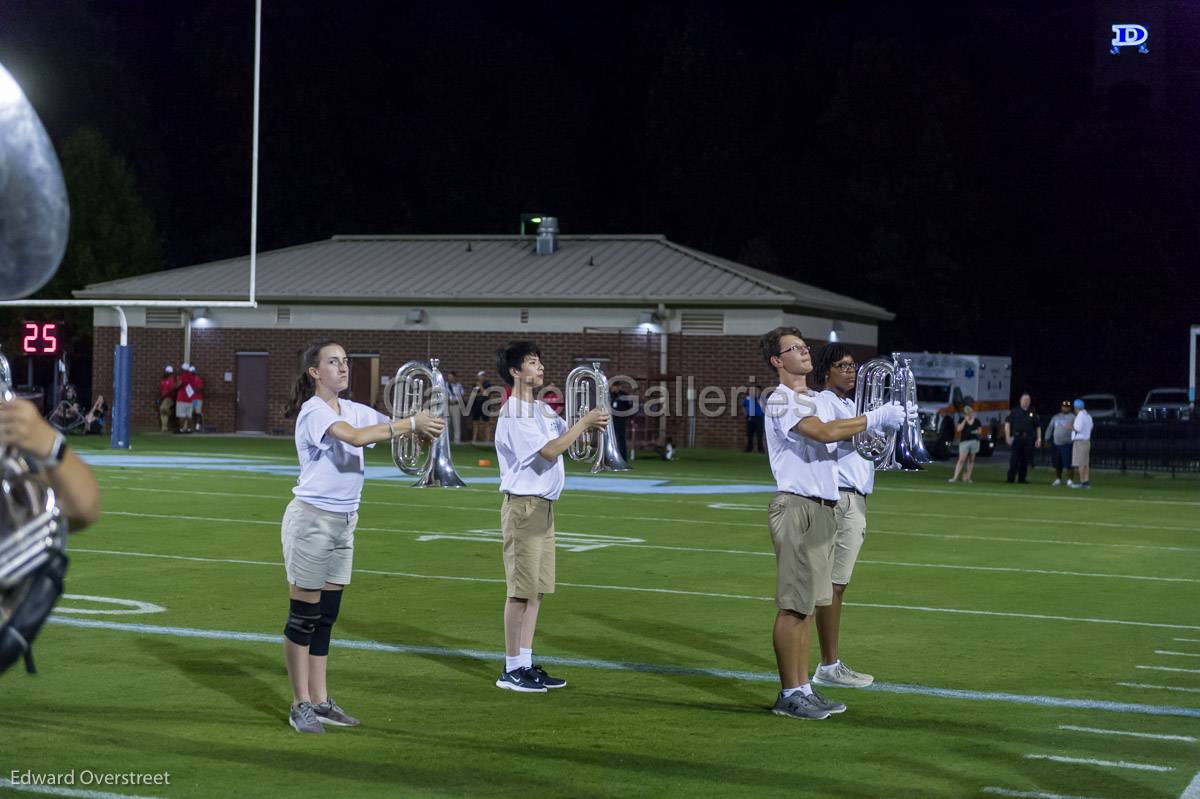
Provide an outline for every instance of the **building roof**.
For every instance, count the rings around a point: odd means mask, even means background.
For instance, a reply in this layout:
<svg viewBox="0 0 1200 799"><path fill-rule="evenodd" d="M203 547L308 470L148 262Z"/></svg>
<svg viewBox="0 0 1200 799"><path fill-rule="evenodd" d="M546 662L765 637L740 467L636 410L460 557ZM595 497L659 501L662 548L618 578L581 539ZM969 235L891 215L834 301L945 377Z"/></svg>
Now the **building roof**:
<svg viewBox="0 0 1200 799"><path fill-rule="evenodd" d="M661 235L562 235L553 255L536 255L533 237L472 235L420 236L343 236L258 254L255 298L264 303L461 303L541 305L570 303L583 305L650 304L738 307L776 307L872 320L891 320L895 315L880 307L675 244ZM79 299L172 300L239 300L249 296L249 256L223 260L90 285L73 293Z"/></svg>

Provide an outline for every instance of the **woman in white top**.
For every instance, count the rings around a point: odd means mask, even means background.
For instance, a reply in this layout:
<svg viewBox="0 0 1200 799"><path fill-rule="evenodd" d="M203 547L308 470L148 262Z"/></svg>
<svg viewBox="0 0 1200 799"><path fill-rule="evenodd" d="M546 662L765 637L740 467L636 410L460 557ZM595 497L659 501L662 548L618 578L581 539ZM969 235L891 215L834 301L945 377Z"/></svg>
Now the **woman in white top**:
<svg viewBox="0 0 1200 799"><path fill-rule="evenodd" d="M360 721L346 714L328 695L326 685L327 658L332 626L337 619L344 587L351 579L354 536L364 479L364 447L389 440L400 433L414 431L431 439L441 434L444 422L424 411L395 422L370 407L337 397L349 384L349 361L342 346L332 341L320 341L307 347L284 416L295 417L295 442L302 471L282 521L282 545L291 605L284 633L285 658L294 696L288 723L299 732L322 733L323 725L356 726Z"/></svg>

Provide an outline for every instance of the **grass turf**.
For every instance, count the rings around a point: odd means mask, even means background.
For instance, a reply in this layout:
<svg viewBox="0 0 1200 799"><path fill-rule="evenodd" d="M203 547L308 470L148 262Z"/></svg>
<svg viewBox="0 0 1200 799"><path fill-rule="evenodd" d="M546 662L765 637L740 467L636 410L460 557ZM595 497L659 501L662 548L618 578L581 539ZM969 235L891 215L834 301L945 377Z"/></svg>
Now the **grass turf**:
<svg viewBox="0 0 1200 799"><path fill-rule="evenodd" d="M571 683L565 690L533 696L497 691L503 594L495 484L454 491L409 489L405 480L367 480L357 536L354 581L347 594L330 661L332 694L364 727L301 737L285 724L290 694L277 641L185 637L187 629L279 636L286 609L278 524L295 478L283 472L296 464L290 439L136 436L133 452L96 467L104 492L105 518L73 540L68 593L154 602L166 611L139 615L58 614L60 618L167 627L159 632L47 624L35 648L41 672L30 680L14 668L0 680L6 730L0 753L0 779L24 772L171 772L170 786L96 786L91 789L157 796L418 795L557 796L977 796L984 787L1088 797L1178 797L1200 767L1198 743L1061 729L1065 726L1196 738L1200 733L1200 545L1196 481L1095 474L1090 493L1050 487L1044 468L1025 486L1004 485L1002 463L982 461L974 485L947 485L945 465L914 475L882 474L870 503L868 539L846 597L841 653L855 668L875 674L881 689L826 692L850 705L847 713L819 723L773 717L773 562L764 518L769 494L738 491L771 482L764 456L685 450L676 464L641 458L630 477L665 479L675 486L722 485L722 494L661 494L568 490L556 508L558 531L582 536L558 554L559 591L544 603L534 654ZM887 690L901 686L1138 704L1127 712ZM465 479L495 477L496 469L470 465L493 452L462 445L454 452ZM144 455L172 460L191 455L217 468L149 468ZM1157 770L1046 760L1043 755L1137 764ZM337 640L399 645L390 650L338 647ZM65 608L120 609L99 602L63 599ZM80 448L108 456L102 441L74 439ZM622 545L596 547L589 535L622 537ZM389 464L382 447L369 462Z"/></svg>

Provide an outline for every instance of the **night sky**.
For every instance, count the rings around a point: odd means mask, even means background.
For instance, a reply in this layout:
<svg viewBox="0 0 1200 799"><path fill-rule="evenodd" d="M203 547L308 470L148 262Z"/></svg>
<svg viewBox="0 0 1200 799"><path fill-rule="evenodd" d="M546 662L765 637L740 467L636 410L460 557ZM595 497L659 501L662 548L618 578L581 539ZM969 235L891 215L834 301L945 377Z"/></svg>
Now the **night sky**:
<svg viewBox="0 0 1200 799"><path fill-rule="evenodd" d="M1200 322L1196 273L1200 200L1200 2L788 3L472 3L318 2L265 0L259 242L261 251L348 233L514 233L523 210L555 214L564 233L649 233L885 306L899 317L881 330L881 348L1012 354L1016 387L1033 389L1040 408L1088 391L1115 392L1136 408L1148 387L1186 384L1188 324ZM162 247L124 270L137 272L235 256L248 249L251 126L253 2L210 1L0 0L0 60L17 76L58 146L83 129L95 131L132 174ZM1150 28L1149 54L1107 52L1114 22L1139 22ZM103 193L73 195L74 222L82 224L104 204Z"/></svg>

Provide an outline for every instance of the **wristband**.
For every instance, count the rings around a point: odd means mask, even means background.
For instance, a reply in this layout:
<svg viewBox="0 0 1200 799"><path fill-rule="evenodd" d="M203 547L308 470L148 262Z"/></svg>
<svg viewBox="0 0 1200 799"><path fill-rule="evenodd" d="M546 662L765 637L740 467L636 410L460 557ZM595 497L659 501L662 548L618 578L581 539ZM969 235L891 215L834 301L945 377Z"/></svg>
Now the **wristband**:
<svg viewBox="0 0 1200 799"><path fill-rule="evenodd" d="M60 466L68 447L67 441L61 432L56 432L55 439L50 452L47 457L41 460L41 466L47 470L51 470Z"/></svg>

